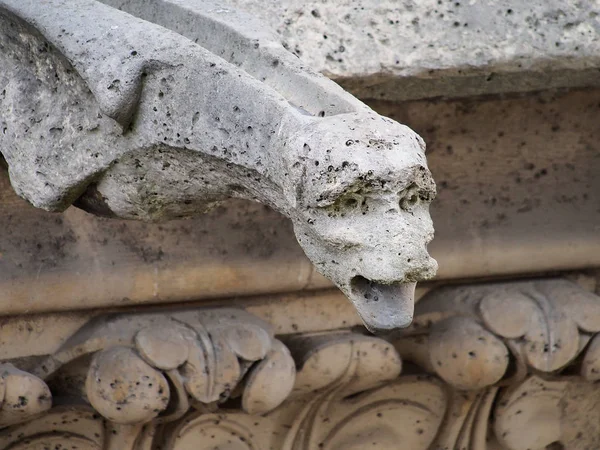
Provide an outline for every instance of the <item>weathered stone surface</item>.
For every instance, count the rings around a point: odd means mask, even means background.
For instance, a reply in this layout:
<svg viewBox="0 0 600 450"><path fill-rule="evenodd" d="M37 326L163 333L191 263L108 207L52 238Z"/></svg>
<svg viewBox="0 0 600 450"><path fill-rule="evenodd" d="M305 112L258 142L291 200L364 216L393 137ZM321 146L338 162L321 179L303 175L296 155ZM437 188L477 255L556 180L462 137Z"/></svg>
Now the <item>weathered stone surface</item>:
<svg viewBox="0 0 600 450"><path fill-rule="evenodd" d="M459 389L480 388L493 385L504 377L523 378L530 368L541 373L556 374L581 355L584 361L594 360L596 356L595 345L587 346L591 336L600 331L600 304L598 296L570 281L558 279L542 279L505 283L458 286L448 286L431 291L419 302L416 309L418 316L410 328L402 333L411 338L402 347L421 363L420 355L424 348L431 359L425 364L442 378ZM513 372L507 372L509 353L514 359ZM583 375L590 379L588 366L585 362L581 370Z"/></svg>
<svg viewBox="0 0 600 450"><path fill-rule="evenodd" d="M98 419L98 415L92 408L82 405L70 405L56 407L39 419L31 422L24 423L0 433L0 447L21 450L39 449L74 446L79 450L104 450L103 442L105 437L105 431L103 421ZM60 431L56 428L60 423Z"/></svg>
<svg viewBox="0 0 600 450"><path fill-rule="evenodd" d="M407 124L421 134L428 144L428 163L437 182L438 194L432 208L432 215L436 228L436 238L429 247L433 255L440 263L442 277L461 278L475 273L479 276L540 273L551 271L600 267L598 229L600 219L600 145L600 129L597 125L600 101L600 90L549 91L528 95L444 101L409 102L397 105L381 101L372 105L381 113Z"/></svg>
<svg viewBox="0 0 600 450"><path fill-rule="evenodd" d="M5 0L3 4L3 58L1 115L5 132L0 141L15 191L38 207L59 211L75 201L88 211L132 219L155 220L184 217L204 212L230 196L256 200L275 208L292 220L298 242L319 271L329 278L351 299L370 330L389 329L410 324L416 282L434 276L437 263L427 255L426 245L434 235L427 207L435 195L435 186L426 165L423 141L408 128L378 115L327 79L304 70L293 56L281 49L271 63L293 88L302 87L308 101L285 95L294 89L280 89L256 78L255 66L233 65L182 35L91 0L71 2L49 1L41 15L37 2ZM259 54L278 44L250 33L239 38ZM236 45L223 36L225 48ZM323 86L328 96L317 95ZM298 73L305 74L298 86Z"/></svg>
<svg viewBox="0 0 600 450"><path fill-rule="evenodd" d="M489 1L408 0L404 1L384 0L286 0L266 3L259 0L230 0L231 4L246 10L270 24L280 35L284 45L309 65L336 80L359 97L392 100L528 91L558 87L598 86L600 63L600 5L597 1L517 0Z"/></svg>
<svg viewBox="0 0 600 450"><path fill-rule="evenodd" d="M91 362L86 383L88 401L100 414L113 422L125 424L133 424L146 422L151 420L166 409L170 394L167 379L158 371L148 364L131 349L123 347L115 347L96 354Z"/></svg>
<svg viewBox="0 0 600 450"><path fill-rule="evenodd" d="M342 130L351 112L336 110L338 90L294 60L252 18L207 0L146 0L142 2L106 0L199 43L237 69L284 98L280 111L296 108L278 130L312 145L304 177L294 196L268 170L256 172L273 183L267 194L242 183L217 194L260 200L293 219L292 227L274 212L236 200L195 221L156 225L109 222L70 208L60 219L20 206L0 217L0 224L8 224L0 248L0 314L81 308L87 311L3 317L0 326L0 359L15 365L0 364L0 447L15 450L77 447L84 450L212 449L361 450L365 448L425 450L457 449L472 450L586 450L598 448L600 305L596 280L600 280L598 238L598 91L552 93L448 102L374 103L378 110L411 124L431 142L432 172L440 178L441 194L432 214L443 227L434 250L445 264L439 279L542 273L552 270L590 269L570 275L570 280L529 277L527 281L448 286L429 291L417 306L414 325L381 339L365 335L354 312L331 291L227 300L247 310L223 308L224 299L206 305L207 297L326 287L330 285L313 273L294 241L294 231L321 231L329 237L352 218L333 201L330 212L340 213L323 232L321 216L296 214L338 182L344 205L375 210L391 198L399 212L411 213L423 190L409 184L400 197L378 189L374 208L336 171L336 159L321 172L322 157L309 159L329 146L323 122ZM65 190L86 188L76 202L89 210L155 218L194 213L206 198L194 196L188 206L164 197L152 203L142 179L156 184L156 192L175 192L188 178L201 150L160 144L139 153L140 140L112 150L116 163L99 168L92 187L83 177ZM110 92L102 92L103 71L88 73L80 67L71 80L78 92L114 120L117 146L136 135L140 116L135 83L121 85L109 77ZM390 286L364 276L380 261L368 259L350 285L368 301L412 296L413 283ZM33 95L25 84L8 89L12 107L29 106L16 100L40 93L34 83ZM187 307L162 305L141 312L134 303L194 300L205 299ZM77 39L60 48L74 64L94 52L77 53ZM224 174L234 181L247 166L239 155L225 155L234 159L235 171L225 164ZM176 74L178 67L150 66L139 96L144 101L145 81L159 73ZM360 166L365 180L394 185L371 166ZM358 108L356 123L375 115L351 98L343 107ZM177 83L165 77L156 96L168 100ZM8 43L36 41L37 33L25 27ZM492 91L512 77L506 70L486 80ZM420 83L419 75L392 73L387 81ZM454 80L472 80L475 91L483 74L477 69ZM174 175L176 186L159 187L161 170ZM68 120L62 130L52 130L58 141L51 150L60 153ZM61 6L84 5L93 11L97 2L48 2ZM394 239L383 239L376 244L392 255ZM369 234L376 220L371 217L356 229ZM112 71L118 54L99 55ZM14 201L7 191L0 190L0 208ZM352 138L345 153L363 153ZM325 252L313 257L335 261L339 255ZM296 119L297 111L325 119ZM245 142L265 142L259 131ZM7 137L16 146L26 132ZM530 66L522 76L535 75L539 67ZM335 182L318 185L332 171ZM352 253L343 262L357 266ZM552 85L561 69L548 75ZM23 156L11 148L13 162ZM99 306L113 306L113 311L91 309ZM301 95L312 86L315 96ZM40 71L50 59L40 58ZM157 148L169 156L155 156Z"/></svg>

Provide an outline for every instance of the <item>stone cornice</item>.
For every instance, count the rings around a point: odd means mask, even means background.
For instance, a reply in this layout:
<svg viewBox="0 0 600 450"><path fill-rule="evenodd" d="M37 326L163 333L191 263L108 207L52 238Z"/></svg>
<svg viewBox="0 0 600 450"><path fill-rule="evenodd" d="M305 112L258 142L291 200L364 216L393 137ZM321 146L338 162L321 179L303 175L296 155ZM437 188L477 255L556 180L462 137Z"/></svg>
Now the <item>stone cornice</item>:
<svg viewBox="0 0 600 450"><path fill-rule="evenodd" d="M362 0L358 3L345 0L330 1L325 4L314 0L283 0L265 5L261 0L231 0L231 4L247 11L262 19L278 32L286 46L308 64L332 78L359 97L395 101L501 93L527 92L552 88L578 88L598 85L597 71L600 66L599 6L597 2L567 3L557 0L536 1L524 3L520 0L507 0L502 3L453 1L440 3L436 0L423 0L400 4L392 0ZM136 1L108 0L129 9Z"/></svg>

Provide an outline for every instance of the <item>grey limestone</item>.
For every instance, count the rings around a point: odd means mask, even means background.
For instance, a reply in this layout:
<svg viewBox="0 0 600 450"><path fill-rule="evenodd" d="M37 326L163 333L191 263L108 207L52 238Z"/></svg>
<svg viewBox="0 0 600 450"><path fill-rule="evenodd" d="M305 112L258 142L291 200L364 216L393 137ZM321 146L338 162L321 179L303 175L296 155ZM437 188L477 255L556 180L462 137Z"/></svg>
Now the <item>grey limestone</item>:
<svg viewBox="0 0 600 450"><path fill-rule="evenodd" d="M288 0L275 1L248 0L231 0L231 4L246 10L270 24L279 34L286 47L315 69L324 73L361 98L372 98L395 101L443 96L451 97L510 92L521 92L560 87L586 87L600 85L600 2L596 0Z"/></svg>

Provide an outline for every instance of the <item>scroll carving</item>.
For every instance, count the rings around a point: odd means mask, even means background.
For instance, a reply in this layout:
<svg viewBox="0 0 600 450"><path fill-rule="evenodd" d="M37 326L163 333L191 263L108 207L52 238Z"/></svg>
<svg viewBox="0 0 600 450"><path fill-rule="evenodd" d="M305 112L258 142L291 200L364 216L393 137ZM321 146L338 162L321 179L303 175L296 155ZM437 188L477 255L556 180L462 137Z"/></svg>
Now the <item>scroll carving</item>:
<svg viewBox="0 0 600 450"><path fill-rule="evenodd" d="M239 382L245 378L245 386L240 393L243 411L262 414L278 406L290 393L294 383L295 371L293 361L287 348L273 337L269 325L241 310L224 309L187 311L168 314L123 315L89 324L71 339L63 349L41 365L41 370L48 377L59 368L84 355L94 353L86 376L85 389L88 400L97 411L112 422L123 424L145 423L156 418L161 422L175 420L189 409L188 400L205 405L216 405L228 400L236 389L241 389ZM265 387L275 379L278 384L271 389Z"/></svg>
<svg viewBox="0 0 600 450"><path fill-rule="evenodd" d="M478 389L492 385L504 378L523 379L529 370L550 374L556 374L581 355L585 362L581 369L582 376L591 381L595 380L596 341L590 342L595 333L600 332L600 303L597 296L566 280L544 280L443 288L430 292L418 305L417 316L412 326L404 333L400 348L401 353L414 355L419 364L428 368L450 384L460 389ZM516 367L508 372L509 357Z"/></svg>
<svg viewBox="0 0 600 450"><path fill-rule="evenodd" d="M41 448L50 444L98 450L215 450L360 450L364 448L426 450L520 450L591 449L599 446L600 392L596 384L598 297L566 280L550 279L521 282L447 287L432 291L418 304L414 326L385 340L354 331L336 331L273 337L269 325L240 310L220 308L106 316L90 321L66 342L59 351L38 362L28 375L16 368L12 371L51 388L55 406L39 416L25 416L0 431L0 448ZM577 345L561 345L576 333Z"/></svg>
<svg viewBox="0 0 600 450"><path fill-rule="evenodd" d="M456 448L472 450L499 449L519 450L542 449L555 444L570 449L595 448L597 431L586 418L574 420L578 394L586 392L594 405L597 356L597 333L600 329L600 298L569 281L560 279L541 280L441 288L428 293L418 305L415 321L394 344L404 357L445 381L449 390L449 413L440 431L434 449Z"/></svg>
<svg viewBox="0 0 600 450"><path fill-rule="evenodd" d="M41 386L46 386L40 378L47 379L58 399L79 396L94 408L93 420L106 423L106 436L89 447L115 449L138 448L150 439L152 430L179 419L192 408L205 412L217 410L220 404L230 401L239 401L240 410L250 414L263 414L275 408L289 396L294 385L295 366L288 349L274 337L268 324L240 310L221 308L205 310L185 310L169 314L159 313L106 316L95 319L70 338L59 351L40 362L32 371L40 377L13 369L11 373L19 372L21 392L29 388L22 378L37 380ZM40 438L43 442L63 442L64 438L52 435ZM46 410L50 407L48 391L47 399ZM8 435L15 435L9 428ZM7 426L13 422L1 422Z"/></svg>
<svg viewBox="0 0 600 450"><path fill-rule="evenodd" d="M9 364L0 364L0 427L4 427L17 423L26 421L44 413L51 407L51 394L47 385L40 379Z"/></svg>
<svg viewBox="0 0 600 450"><path fill-rule="evenodd" d="M398 379L403 364L392 344L381 339L351 332L338 332L292 336L280 341L274 338L267 324L242 311L223 308L162 313L121 315L101 317L90 322L68 340L59 351L39 362L31 371L47 381L59 403L78 397L89 405L56 406L42 417L0 430L0 443L8 443L8 448L25 448L29 445L75 445L87 449L125 450L207 448L256 449L260 448L303 449L322 449L360 448L369 441L386 448L399 439L408 442L415 449L427 449L443 419L445 396L443 384L435 378L412 376ZM418 427L404 430L395 425L406 418L417 419ZM77 421L93 430L100 430L91 435L78 431Z"/></svg>
<svg viewBox="0 0 600 450"><path fill-rule="evenodd" d="M27 450L66 449L77 448L77 450L104 450L105 430L102 421L98 419L98 415L90 408L85 406L59 406L52 409L39 419L14 426L0 432L0 448L14 450Z"/></svg>
<svg viewBox="0 0 600 450"><path fill-rule="evenodd" d="M403 442L409 449L426 450L433 440L444 415L445 395L443 384L434 378L410 376L398 378L402 366L401 361L391 344L380 339L351 333L334 333L325 335L296 337L287 341L295 357L298 370L294 389L288 400L275 410L263 416L248 416L235 411L209 415L195 413L167 434L166 449L177 450L222 448L243 450L276 448L283 450L349 450L369 448L387 449L397 448L398 442ZM410 426L397 426L409 420Z"/></svg>
<svg viewBox="0 0 600 450"><path fill-rule="evenodd" d="M365 324L372 330L392 329L410 324L416 282L433 277L437 266L425 248L434 235L428 208L435 195L435 185L426 164L423 140L408 128L378 114L330 81L308 70L278 42L278 38L242 13L215 14L210 2L157 0L149 3L84 0L47 0L42 13L36 0L0 0L0 126L0 148L8 164L11 182L17 193L38 207L59 211L73 203L95 214L141 220L163 220L199 214L231 197L260 201L292 219L298 242L319 271L333 281L354 304ZM113 2L134 16L110 6Z"/></svg>

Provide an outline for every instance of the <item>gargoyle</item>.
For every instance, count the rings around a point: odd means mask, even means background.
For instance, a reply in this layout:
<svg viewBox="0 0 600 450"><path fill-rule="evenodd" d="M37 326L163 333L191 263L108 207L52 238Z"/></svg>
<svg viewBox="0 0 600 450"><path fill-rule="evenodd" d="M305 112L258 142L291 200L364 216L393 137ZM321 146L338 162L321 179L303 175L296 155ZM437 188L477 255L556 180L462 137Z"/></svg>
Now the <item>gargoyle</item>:
<svg viewBox="0 0 600 450"><path fill-rule="evenodd" d="M10 181L17 193L36 206L58 212L73 204L95 214L154 221L200 214L223 199L235 197L259 201L290 217L299 243L320 272L331 279L352 301L369 330L386 330L408 325L412 318L415 283L433 276L437 267L425 248L434 235L428 208L436 189L427 167L422 139L409 128L379 115L335 84L305 67L251 16L206 0L106 0L102 2L91 0L0 0L0 149L9 166Z"/></svg>

